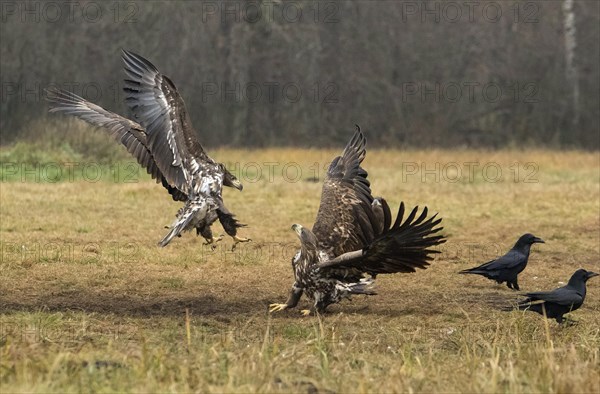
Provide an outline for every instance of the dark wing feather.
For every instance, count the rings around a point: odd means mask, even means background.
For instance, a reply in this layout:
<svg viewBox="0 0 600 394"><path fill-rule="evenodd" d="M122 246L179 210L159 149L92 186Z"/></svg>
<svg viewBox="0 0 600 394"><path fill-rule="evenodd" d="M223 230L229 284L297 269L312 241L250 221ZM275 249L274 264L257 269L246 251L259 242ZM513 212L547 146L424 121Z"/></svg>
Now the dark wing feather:
<svg viewBox="0 0 600 394"><path fill-rule="evenodd" d="M366 138L358 128L351 140L345 148L342 155L335 158L330 166L323 186L320 205L313 231L319 241L319 247L334 257L344 253L362 248L374 239L377 226L377 220L372 209L373 198L371 194L370 185L367 179L368 174L360 165L365 156Z"/></svg>
<svg viewBox="0 0 600 394"><path fill-rule="evenodd" d="M61 89L53 88L47 91L47 98L50 102L50 113L58 112L74 116L94 126L101 127L108 131L112 137L126 147L127 151L134 156L139 164L146 169L147 173L158 182L162 183L176 201L184 201L188 198L184 193L170 186L165 180L162 173L156 163L152 154L147 145L147 137L145 131L141 125L92 103L73 93Z"/></svg>
<svg viewBox="0 0 600 394"><path fill-rule="evenodd" d="M161 75L154 65L139 55L124 50L122 55L125 66L125 71L129 78L125 82L126 102L146 131L148 146L168 184L190 195L189 184L193 173L198 169L202 161L212 161L205 153L195 135L184 102L173 83L165 76Z"/></svg>
<svg viewBox="0 0 600 394"><path fill-rule="evenodd" d="M583 301L583 297L575 290L567 286L546 292L534 292L524 294L528 298L518 304L522 306L539 301L554 303L560 305L569 306L575 304L581 304Z"/></svg>
<svg viewBox="0 0 600 394"><path fill-rule="evenodd" d="M504 255L498 258L499 259L492 260L477 267L461 271L460 273L474 273L487 272L501 270L508 270L516 267L520 265L524 264L527 259L527 255L515 249L512 249Z"/></svg>
<svg viewBox="0 0 600 394"><path fill-rule="evenodd" d="M385 199L378 197L373 200L372 207L373 212L376 218L376 228L375 235L378 236L382 234L390 228L391 222L391 211Z"/></svg>
<svg viewBox="0 0 600 394"><path fill-rule="evenodd" d="M361 251L355 251L342 255L335 259L319 264L320 268L334 272L336 276L340 276L340 271L349 270L353 273L356 269L374 276L383 273L414 272L416 268L425 269L433 258L431 255L440 252L431 248L445 242L444 235L435 235L444 228L437 227L441 222L441 218L436 218L437 214L427 219L428 211L426 207L417 218L418 207L414 208L404 221L404 203L401 203L396 221L393 226L369 244Z"/></svg>

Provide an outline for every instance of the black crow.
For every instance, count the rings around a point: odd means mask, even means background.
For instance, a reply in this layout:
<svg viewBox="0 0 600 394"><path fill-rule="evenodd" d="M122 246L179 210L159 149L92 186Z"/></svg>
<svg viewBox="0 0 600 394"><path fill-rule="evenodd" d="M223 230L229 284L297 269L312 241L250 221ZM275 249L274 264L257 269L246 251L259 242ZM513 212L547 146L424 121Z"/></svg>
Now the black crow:
<svg viewBox="0 0 600 394"><path fill-rule="evenodd" d="M543 240L531 234L528 233L521 236L512 249L507 253L498 259L490 261L477 267L458 272L461 274L478 274L495 281L500 284L506 282L508 288L516 290L520 290L517 281L518 274L524 270L527 264L531 245L535 243L544 243Z"/></svg>
<svg viewBox="0 0 600 394"><path fill-rule="evenodd" d="M586 282L589 278L600 275L599 274L579 268L571 277L567 285L548 292L533 292L524 294L527 298L519 303L517 306L519 310L530 310L546 316L548 318L554 318L559 323L563 323L563 315L580 308L585 300L586 292Z"/></svg>

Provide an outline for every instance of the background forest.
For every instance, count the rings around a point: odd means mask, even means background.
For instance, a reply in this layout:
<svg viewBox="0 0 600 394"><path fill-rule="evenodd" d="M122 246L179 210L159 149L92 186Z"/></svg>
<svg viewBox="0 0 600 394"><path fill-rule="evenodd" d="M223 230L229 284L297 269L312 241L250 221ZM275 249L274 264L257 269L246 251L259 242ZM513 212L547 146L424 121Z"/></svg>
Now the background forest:
<svg viewBox="0 0 600 394"><path fill-rule="evenodd" d="M75 2L3 1L1 11L1 81L0 126L3 144L11 143L26 135L31 137L31 122L48 117L43 88L56 84L120 114L128 114L122 95L123 77L120 48L132 50L151 60L180 89L203 143L209 146L261 147L266 146L340 146L356 122L368 131L371 146L468 147L538 146L599 149L599 1L477 1L455 2L429 1L272 1L229 2L146 1L100 2L79 0Z"/></svg>

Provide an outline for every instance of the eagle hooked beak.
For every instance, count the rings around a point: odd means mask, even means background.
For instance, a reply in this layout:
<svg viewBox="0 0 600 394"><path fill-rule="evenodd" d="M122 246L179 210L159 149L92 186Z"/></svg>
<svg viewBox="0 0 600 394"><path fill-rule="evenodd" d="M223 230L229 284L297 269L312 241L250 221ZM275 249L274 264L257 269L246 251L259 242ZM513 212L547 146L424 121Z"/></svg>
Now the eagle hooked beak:
<svg viewBox="0 0 600 394"><path fill-rule="evenodd" d="M232 186L238 190L241 191L243 190L243 186L241 182L237 179L233 179L235 180L232 180Z"/></svg>

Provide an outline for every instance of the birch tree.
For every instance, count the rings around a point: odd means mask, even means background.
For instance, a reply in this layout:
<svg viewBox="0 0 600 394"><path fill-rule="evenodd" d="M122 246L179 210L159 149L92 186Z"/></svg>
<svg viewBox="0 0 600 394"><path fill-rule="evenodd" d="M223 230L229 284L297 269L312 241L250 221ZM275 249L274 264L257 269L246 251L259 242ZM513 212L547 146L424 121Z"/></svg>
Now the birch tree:
<svg viewBox="0 0 600 394"><path fill-rule="evenodd" d="M577 66L575 60L576 44L577 46L576 35L576 28L575 13L573 8L574 4L573 0L563 0L563 20L565 44L565 49L566 79L571 88L571 94L573 114L573 126L576 127L579 122L579 86Z"/></svg>

